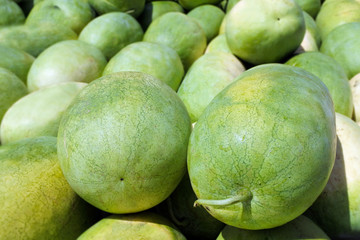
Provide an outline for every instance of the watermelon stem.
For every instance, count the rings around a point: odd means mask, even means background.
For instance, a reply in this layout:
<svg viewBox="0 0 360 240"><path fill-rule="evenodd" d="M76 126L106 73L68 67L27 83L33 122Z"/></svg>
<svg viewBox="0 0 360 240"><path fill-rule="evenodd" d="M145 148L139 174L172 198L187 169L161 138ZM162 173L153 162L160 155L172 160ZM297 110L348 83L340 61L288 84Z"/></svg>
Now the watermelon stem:
<svg viewBox="0 0 360 240"><path fill-rule="evenodd" d="M251 192L247 190L248 191L243 191L238 195L225 199L220 200L202 199L195 200L194 207L201 205L220 206L225 206L233 204L239 202L244 202L248 201L252 199L252 194Z"/></svg>
<svg viewBox="0 0 360 240"><path fill-rule="evenodd" d="M135 9L130 9L124 13L131 14L135 12Z"/></svg>

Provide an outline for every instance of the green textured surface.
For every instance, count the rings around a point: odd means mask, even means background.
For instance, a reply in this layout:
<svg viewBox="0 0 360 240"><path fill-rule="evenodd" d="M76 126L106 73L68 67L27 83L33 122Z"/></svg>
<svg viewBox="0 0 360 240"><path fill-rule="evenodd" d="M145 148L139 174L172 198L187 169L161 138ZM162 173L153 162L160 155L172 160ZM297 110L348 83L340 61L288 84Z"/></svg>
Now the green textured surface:
<svg viewBox="0 0 360 240"><path fill-rule="evenodd" d="M319 12L316 18L316 24L318 25L322 39L323 41L329 33L338 26L347 23L352 22L356 22L360 21L360 2L356 0L328 0L323 3Z"/></svg>
<svg viewBox="0 0 360 240"><path fill-rule="evenodd" d="M334 163L336 147L335 116L331 97L325 85L315 76L299 68L277 64L265 64L251 69L241 74L239 78L218 94L208 106L197 122L190 138L188 153L188 170L193 189L198 198L198 204L204 205L213 216L229 225L246 229L260 229L276 227L291 221L303 213L317 198L325 186Z"/></svg>
<svg viewBox="0 0 360 240"><path fill-rule="evenodd" d="M328 55L334 59L342 66L346 73L348 78L351 79L355 75L360 72L360 38L358 37L360 34L360 22L354 22L341 25L335 29L324 39L320 49L320 51Z"/></svg>
<svg viewBox="0 0 360 240"><path fill-rule="evenodd" d="M161 44L145 42L137 42L139 43L134 43L126 47L112 58L106 66L103 75L105 75L116 72L125 71L134 71L146 73L151 75L162 81L171 87L176 92L184 75L184 69L180 58L176 52L171 48Z"/></svg>
<svg viewBox="0 0 360 240"><path fill-rule="evenodd" d="M19 24L23 23L25 21L25 17L23 12L19 6L14 1L8 0L0 0L0 27L8 25L12 25Z"/></svg>
<svg viewBox="0 0 360 240"><path fill-rule="evenodd" d="M87 23L91 21L95 16L95 15L89 4L86 0L47 0L38 3L33 7L28 16L25 23L28 25L34 25L48 23L56 24L60 24L64 26L70 27L74 32L79 33Z"/></svg>
<svg viewBox="0 0 360 240"><path fill-rule="evenodd" d="M301 8L293 0L280 0L276 1L260 0L242 0L232 8L228 14L225 28L225 32L228 44L233 54L248 62L255 64L278 62L295 51L299 46L305 34L305 22Z"/></svg>
<svg viewBox="0 0 360 240"><path fill-rule="evenodd" d="M101 15L110 12L125 12L130 14L134 17L138 17L142 12L144 8L145 4L145 0L88 0L90 4L95 10L99 15Z"/></svg>
<svg viewBox="0 0 360 240"><path fill-rule="evenodd" d="M177 52L181 59L185 70L187 70L195 60L199 58L204 52L206 47L206 36L204 31L198 23L194 20L186 15L182 13L175 12L171 12L163 15L153 21L145 33L143 41L152 42L163 44L168 46L172 48Z"/></svg>
<svg viewBox="0 0 360 240"><path fill-rule="evenodd" d="M207 38L207 42L210 42L213 38L217 36L219 32L220 26L225 15L225 13L219 8L215 6L211 5L204 5L197 7L190 11L187 15L192 18L198 21L198 22L205 32Z"/></svg>
<svg viewBox="0 0 360 240"><path fill-rule="evenodd" d="M88 202L105 211L113 213L129 213L141 211L151 208L167 198L181 180L186 170L186 151L191 128L190 120L185 107L174 91L164 83L147 74L134 72L122 72L105 76L91 83L80 92L63 116L60 124L58 136L58 153L62 169L66 178L74 190Z"/></svg>
<svg viewBox="0 0 360 240"><path fill-rule="evenodd" d="M5 113L11 106L14 102L15 102L20 98L24 96L28 93L28 91L25 85L15 74L8 70L4 68L0 67L0 103L1 101L0 108L0 122L1 122Z"/></svg>
<svg viewBox="0 0 360 240"><path fill-rule="evenodd" d="M147 212L142 213L126 215L113 215L103 219L97 223L81 235L78 240L106 240L110 239L125 240L158 240L162 239L171 240L187 240L173 225L173 224L166 219L153 213Z"/></svg>
<svg viewBox="0 0 360 240"><path fill-rule="evenodd" d="M43 136L57 136L58 128L62 114L81 89L87 85L86 83L70 82L53 85L39 90L25 96L15 103L6 113L1 123L0 130L1 142L4 144L17 141L25 138Z"/></svg>
<svg viewBox="0 0 360 240"><path fill-rule="evenodd" d="M123 48L128 45L134 42L141 41L143 37L143 31L139 23L130 15L125 13L119 12L113 12L98 17L91 21L82 31L79 36L79 40L89 43L99 48L105 56L109 59L117 53Z"/></svg>
<svg viewBox="0 0 360 240"><path fill-rule="evenodd" d="M44 0L33 0L34 4L34 5L39 3L43 1L46 1ZM22 0L20 0L20 1L21 1Z"/></svg>
<svg viewBox="0 0 360 240"><path fill-rule="evenodd" d="M321 6L321 0L295 0L296 3L301 7L303 11L307 12L311 17L315 18L319 11Z"/></svg>
<svg viewBox="0 0 360 240"><path fill-rule="evenodd" d="M308 52L296 56L287 61L286 64L292 66L299 67L311 73L320 78L327 87L334 103L334 107L336 112L343 114L349 117L351 117L353 113L353 103L351 90L349 82L345 72L341 66L332 58L322 53L318 52Z"/></svg>
<svg viewBox="0 0 360 240"><path fill-rule="evenodd" d="M221 0L179 0L180 5L181 5L186 9L190 10L197 7L201 5L210 4L217 4L221 2Z"/></svg>
<svg viewBox="0 0 360 240"><path fill-rule="evenodd" d="M138 19L144 30L148 28L152 21L164 14L170 12L184 12L184 10L177 2L171 1L154 1L150 2L146 2L145 8L142 14L140 15Z"/></svg>
<svg viewBox="0 0 360 240"><path fill-rule="evenodd" d="M314 222L305 216L302 215L290 222L282 226L276 228L263 230L246 230L233 227L227 225L216 240L280 240L330 240L330 238L325 234L323 230L318 227Z"/></svg>
<svg viewBox="0 0 360 240"><path fill-rule="evenodd" d="M70 187L63 175L58 162L56 150L56 137L39 137L41 138L28 139L6 145L0 147L0 213L0 230L1 234L0 239L28 239L45 240L50 239L59 240L68 239L66 240L76 239L79 235L96 221L97 214L94 209L79 198Z"/></svg>
<svg viewBox="0 0 360 240"><path fill-rule="evenodd" d="M178 186L175 190L166 201L164 201L162 205L159 206L159 211L170 219L188 239L192 239L213 240L219 235L220 231L224 228L225 224L217 220L213 217L202 207L194 207L194 203L196 199L196 196L192 189L189 177L187 173L186 174Z"/></svg>
<svg viewBox="0 0 360 240"><path fill-rule="evenodd" d="M106 59L99 49L92 45L78 40L66 40L53 45L40 54L31 67L28 74L27 84L30 91L34 91L43 87L62 82L68 82L72 81L88 83L100 77L107 63Z"/></svg>
<svg viewBox="0 0 360 240"><path fill-rule="evenodd" d="M179 88L178 93L179 96L182 100L187 108L192 122L196 122L212 99L228 85L236 79L245 69L241 62L235 57L232 54L220 52L213 53L208 53L199 58L192 66L187 73Z"/></svg>
<svg viewBox="0 0 360 240"><path fill-rule="evenodd" d="M0 29L0 44L10 47L16 48L24 51L36 57L47 48L56 43L62 41L69 40L73 40L77 39L77 35L69 28L61 25L47 24L43 24L41 25L27 25L13 26Z"/></svg>
<svg viewBox="0 0 360 240"><path fill-rule="evenodd" d="M34 60L34 57L27 53L21 50L5 46L0 44L0 66L9 70L15 74L25 83L26 83L27 75L30 68Z"/></svg>
<svg viewBox="0 0 360 240"><path fill-rule="evenodd" d="M359 239L360 235L360 197L359 193L360 185L360 177L358 171L360 167L360 146L359 142L360 136L360 127L349 118L337 113L336 116L336 124L338 141L335 164L325 189L310 209L311 216L315 219L323 230L327 232L332 239L337 239L342 237L342 239Z"/></svg>
<svg viewBox="0 0 360 240"><path fill-rule="evenodd" d="M221 34L214 38L208 45L206 49L205 53L216 52L223 52L232 54L230 49L227 43L225 34Z"/></svg>

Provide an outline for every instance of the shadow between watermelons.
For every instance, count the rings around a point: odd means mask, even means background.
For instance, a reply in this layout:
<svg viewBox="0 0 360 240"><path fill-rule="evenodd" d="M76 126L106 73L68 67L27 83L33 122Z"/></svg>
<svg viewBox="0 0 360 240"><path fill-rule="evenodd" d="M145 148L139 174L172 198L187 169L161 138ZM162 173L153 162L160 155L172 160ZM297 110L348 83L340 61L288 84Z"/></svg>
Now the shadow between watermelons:
<svg viewBox="0 0 360 240"><path fill-rule="evenodd" d="M25 15L26 16L27 16L33 7L34 5L34 0L24 0L18 3L19 6L23 11Z"/></svg>
<svg viewBox="0 0 360 240"><path fill-rule="evenodd" d="M224 227L226 225L213 217L201 206L194 207L194 202L198 199L192 189L188 173L186 173L181 182L169 198L156 207L156 212L166 217L174 223L177 228L184 234L188 240L212 240L216 238Z"/></svg>

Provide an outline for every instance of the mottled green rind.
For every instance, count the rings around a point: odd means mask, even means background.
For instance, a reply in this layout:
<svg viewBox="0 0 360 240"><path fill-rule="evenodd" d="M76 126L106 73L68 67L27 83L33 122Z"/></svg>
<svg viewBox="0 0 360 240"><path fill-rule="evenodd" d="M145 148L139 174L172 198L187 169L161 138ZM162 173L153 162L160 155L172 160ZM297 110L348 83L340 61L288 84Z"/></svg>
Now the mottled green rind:
<svg viewBox="0 0 360 240"><path fill-rule="evenodd" d="M184 7L186 9L190 10L195 8L201 5L210 4L216 5L217 4L221 2L221 0L179 0L180 5Z"/></svg>
<svg viewBox="0 0 360 240"><path fill-rule="evenodd" d="M34 25L50 23L69 27L78 34L88 22L90 22L95 16L95 15L89 4L86 0L48 0L37 3L32 9L26 19L26 25Z"/></svg>
<svg viewBox="0 0 360 240"><path fill-rule="evenodd" d="M341 25L328 34L326 38L324 39L320 49L320 51L328 55L333 58L342 66L346 73L348 78L351 79L355 75L360 72L360 38L358 37L360 34L360 22L354 22Z"/></svg>
<svg viewBox="0 0 360 240"><path fill-rule="evenodd" d="M14 1L8 0L0 0L0 27L9 25L20 24L24 22L25 21L25 17L23 12L19 6Z"/></svg>
<svg viewBox="0 0 360 240"><path fill-rule="evenodd" d="M34 60L34 57L25 52L21 50L5 46L4 46L0 44L0 66L9 70L15 74L25 83L26 83L27 75L30 68Z"/></svg>
<svg viewBox="0 0 360 240"><path fill-rule="evenodd" d="M198 7L197 7L190 11L187 15L192 18L196 20L198 22L205 32L207 40L207 42L209 42L215 37L218 35L220 26L225 15L225 13L219 8L215 6L211 5L203 5Z"/></svg>
<svg viewBox="0 0 360 240"><path fill-rule="evenodd" d="M188 174L186 174L176 189L164 203L159 207L160 211L168 217L179 229L187 238L192 239L213 240L219 235L220 231L224 228L225 224L217 220L213 217L202 207L194 207L194 203L197 199L195 194L192 189Z"/></svg>
<svg viewBox="0 0 360 240"><path fill-rule="evenodd" d="M343 24L352 22L356 22L360 21L360 2L356 0L328 0L323 3L319 12L316 18L316 23L319 28L322 40L324 40L329 33L337 27Z"/></svg>
<svg viewBox="0 0 360 240"><path fill-rule="evenodd" d="M315 223L305 216L302 215L294 220L282 226L275 228L263 230L256 230L258 231L250 230L246 230L233 227L227 225L216 240L254 240L312 240L330 240L330 238L325 234L323 230L318 227Z"/></svg>
<svg viewBox="0 0 360 240"><path fill-rule="evenodd" d="M0 122L1 122L5 113L10 107L11 105L19 99L24 96L28 93L28 91L25 85L15 74L8 70L4 68L0 67L0 103L1 101L0 108Z"/></svg>
<svg viewBox="0 0 360 240"><path fill-rule="evenodd" d="M222 222L236 227L253 230L277 227L294 219L300 215L314 202L325 186L334 163L336 146L335 115L331 97L325 85L315 76L302 69L290 66L277 64L265 64L251 69L241 74L239 78L227 87L215 97L198 120L191 135L188 150L188 170L193 189L199 199L210 200L222 200L235 197L244 197L244 200L224 206L207 205L209 213Z"/></svg>
<svg viewBox="0 0 360 240"><path fill-rule="evenodd" d="M295 51L300 45L303 39L305 32L305 22L301 8L293 0L280 0L276 1L258 0L242 0L232 8L228 14L225 28L225 32L228 44L233 54L248 62L256 65L266 63L278 62Z"/></svg>
<svg viewBox="0 0 360 240"><path fill-rule="evenodd" d="M141 211L151 208L167 198L180 182L186 170L186 151L191 128L190 120L185 107L174 91L164 83L147 74L135 72L121 72L105 76L93 82L82 90L64 114L60 124L58 136L58 151L61 167L67 180L75 191L84 199L93 205L105 211L113 213L129 213Z"/></svg>
<svg viewBox="0 0 360 240"><path fill-rule="evenodd" d="M221 52L230 53L232 54L230 49L227 43L225 34L221 34L214 38L208 45L206 49L205 53L216 52Z"/></svg>
<svg viewBox="0 0 360 240"><path fill-rule="evenodd" d="M359 143L360 133L360 127L349 118L337 113L336 116L336 124L338 139L338 143L335 164L325 189L310 209L311 217L314 218L322 229L327 232L332 239L337 239L341 237L345 239L358 239L360 236L360 197L359 193L360 185L360 177L358 173L360 166L360 147Z"/></svg>
<svg viewBox="0 0 360 240"><path fill-rule="evenodd" d="M79 40L86 42L95 46L100 49L105 56L109 59L117 53L123 48L128 45L134 42L141 41L143 37L143 31L139 23L130 15L125 13L119 12L113 12L98 17L91 21L82 31L79 36Z"/></svg>
<svg viewBox="0 0 360 240"><path fill-rule="evenodd" d="M187 73L178 90L178 94L186 106L192 122L196 122L213 98L222 90L239 76L245 69L241 62L235 57L232 54L220 52L216 52L212 53L208 53L199 58L191 67Z"/></svg>
<svg viewBox="0 0 360 240"><path fill-rule="evenodd" d="M302 9L304 11L308 13L311 17L315 18L317 15L320 9L321 5L321 0L294 0Z"/></svg>
<svg viewBox="0 0 360 240"><path fill-rule="evenodd" d="M106 59L99 49L92 45L78 40L66 40L53 45L40 54L31 67L28 74L27 84L30 91L34 91L40 88L63 82L83 82L88 83L100 77L107 63Z"/></svg>
<svg viewBox="0 0 360 240"><path fill-rule="evenodd" d="M194 20L186 15L182 13L175 12L171 12L163 15L159 17L152 22L149 27L145 33L143 40L147 42L153 42L163 44L168 46L172 48L177 52L181 59L185 70L187 70L196 59L197 59L203 54L206 47L206 36L204 31L198 23Z"/></svg>
<svg viewBox="0 0 360 240"><path fill-rule="evenodd" d="M113 215L101 220L86 231L77 240L106 240L110 239L125 240L137 240L141 239L152 240L158 240L162 239L171 240L187 240L174 226L170 221L156 214L148 212L128 215Z"/></svg>
<svg viewBox="0 0 360 240"><path fill-rule="evenodd" d="M77 34L69 28L61 25L45 24L40 25L30 25L13 26L0 29L0 44L10 47L16 48L24 51L36 57L47 48L56 43L62 41L69 40L73 40L77 39Z"/></svg>
<svg viewBox="0 0 360 240"><path fill-rule="evenodd" d="M4 144L17 141L25 138L43 136L57 136L60 120L63 113L81 89L87 85L86 83L70 82L62 83L40 89L18 100L6 113L1 124L0 129L1 143Z"/></svg>
<svg viewBox="0 0 360 240"><path fill-rule="evenodd" d="M145 0L88 0L89 4L94 8L96 12L100 15L110 12L125 12L130 14L134 17L138 17L142 12L144 8L145 4Z"/></svg>
<svg viewBox="0 0 360 240"><path fill-rule="evenodd" d="M151 2L147 2L145 5L144 11L142 13L139 17L138 20L144 30L146 30L153 20L154 20L164 14L170 12L184 12L184 10L177 2L171 1L153 1Z"/></svg>
<svg viewBox="0 0 360 240"><path fill-rule="evenodd" d="M66 181L62 173L58 162L56 150L56 137L39 137L41 138L28 139L6 145L0 147L0 213L0 225L1 239L36 239L41 240L52 239L57 240L70 239L75 239L84 231L96 221L97 214L92 207L87 204L77 196Z"/></svg>
<svg viewBox="0 0 360 240"><path fill-rule="evenodd" d="M332 58L322 53L318 52L310 52L304 53L295 56L285 63L292 66L299 67L311 73L320 78L327 87L333 100L335 111L344 115L351 117L353 112L353 103L351 90L349 82L345 72L341 66Z"/></svg>
<svg viewBox="0 0 360 240"><path fill-rule="evenodd" d="M123 49L111 59L104 69L103 75L107 75L111 73L123 71L134 71L146 73L151 75L162 81L171 87L176 92L184 75L184 69L180 58L176 52L171 48L165 45L155 43L143 42L137 42L129 45Z"/></svg>

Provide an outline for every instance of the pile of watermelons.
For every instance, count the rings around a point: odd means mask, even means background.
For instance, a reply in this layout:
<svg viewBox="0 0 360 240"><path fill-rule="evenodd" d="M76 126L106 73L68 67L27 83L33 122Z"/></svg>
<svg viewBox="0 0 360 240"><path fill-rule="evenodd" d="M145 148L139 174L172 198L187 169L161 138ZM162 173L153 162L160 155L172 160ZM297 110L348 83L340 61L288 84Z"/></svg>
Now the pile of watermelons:
<svg viewBox="0 0 360 240"><path fill-rule="evenodd" d="M0 0L0 240L54 239L159 240L192 239L197 240L360 239L360 101L360 0L201 0L157 1L133 0Z"/></svg>

